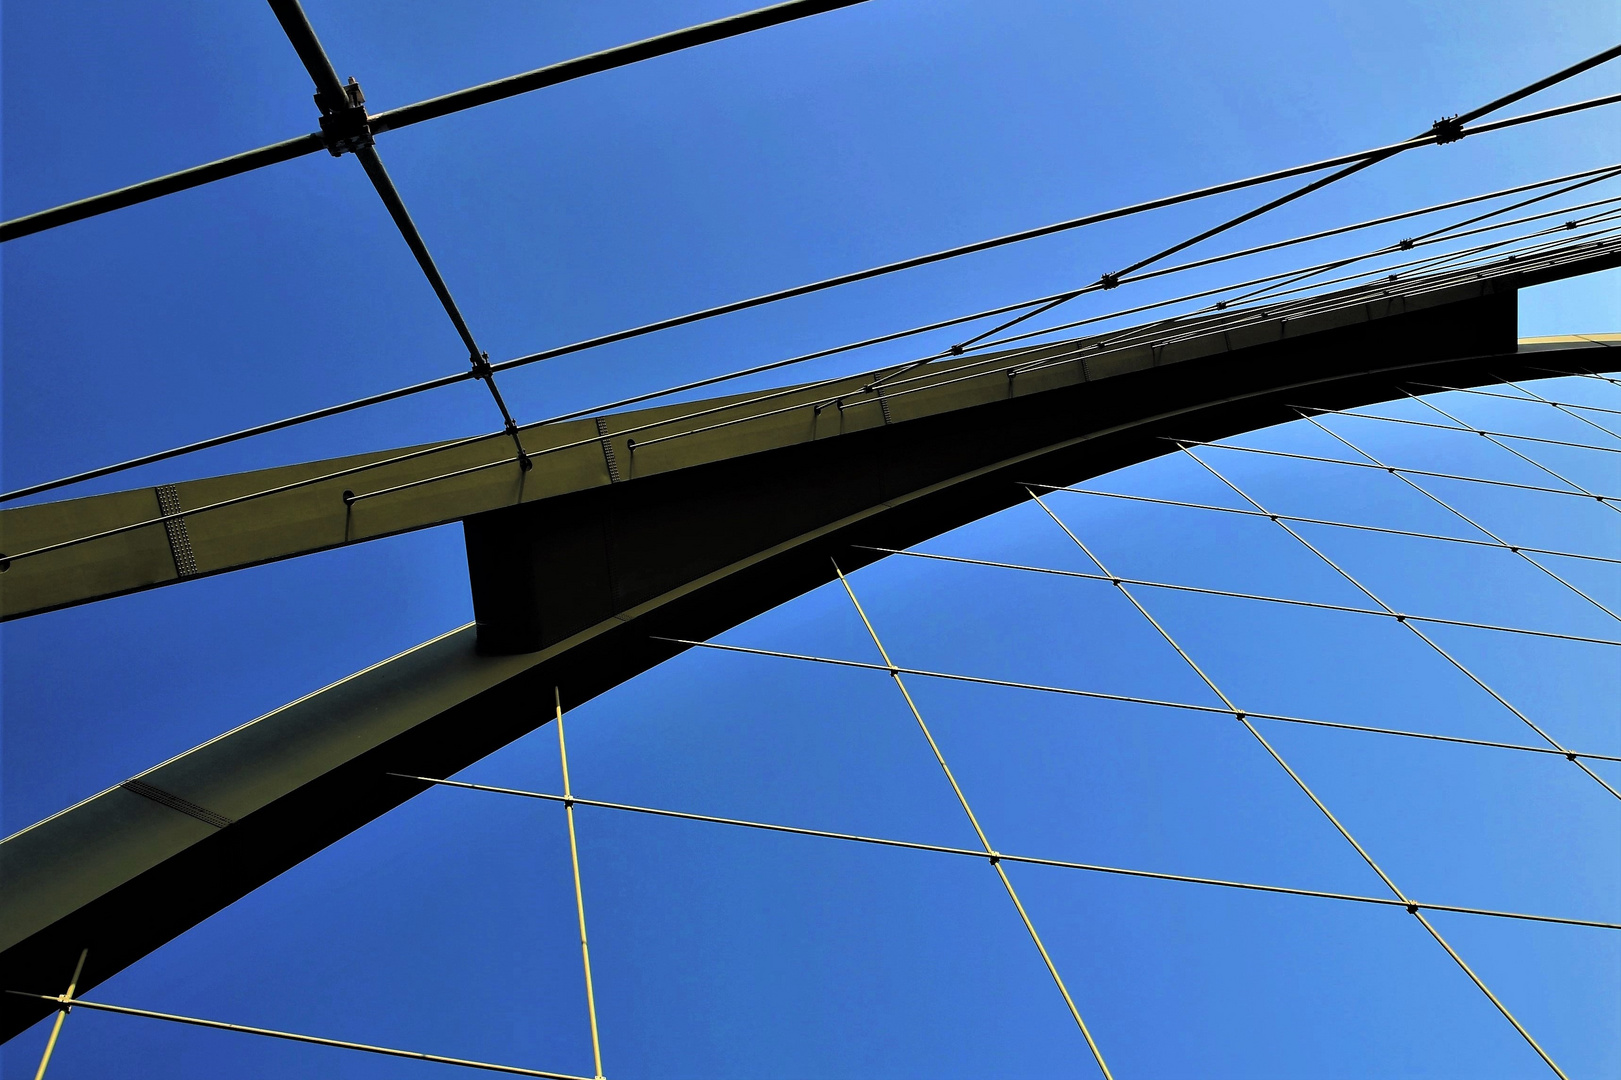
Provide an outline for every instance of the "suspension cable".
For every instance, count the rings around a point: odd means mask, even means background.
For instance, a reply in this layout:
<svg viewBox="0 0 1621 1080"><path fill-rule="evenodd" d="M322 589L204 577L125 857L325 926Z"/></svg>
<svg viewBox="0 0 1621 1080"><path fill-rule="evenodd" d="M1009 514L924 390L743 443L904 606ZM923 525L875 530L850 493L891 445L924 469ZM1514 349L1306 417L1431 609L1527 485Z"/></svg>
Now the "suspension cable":
<svg viewBox="0 0 1621 1080"><path fill-rule="evenodd" d="M1457 429L1475 434L1585 495L1593 495L1591 491L1543 463L1503 442L1501 438L1516 438L1511 435L1472 428L1439 406L1417 395L1404 391L1409 397L1459 425ZM1621 453L1621 448L1609 448L1570 443L1564 445L1601 452ZM1533 439L1526 437L1518 437L1526 440L1558 445L1557 440ZM1611 509L1621 514L1621 506L1604 503Z"/></svg>
<svg viewBox="0 0 1621 1080"><path fill-rule="evenodd" d="M1569 760L1617 799L1621 801L1621 793L1579 759L1567 752L1561 743L1530 718L1416 625L1417 620L1398 616L1397 620L1457 670L1520 720L1551 746L1565 754ZM1398 614L1370 589L1287 523L1274 518L1276 524L1370 600L1393 615ZM1267 512L1263 506L1235 483L1186 447L1181 450L1259 511Z"/></svg>
<svg viewBox="0 0 1621 1080"><path fill-rule="evenodd" d="M1501 540L1484 540L1334 520L1284 514L1276 514L1286 520L1295 522L1492 548L1510 551L1525 551L1539 554L1621 565L1621 558L1512 544ZM1139 495L1026 481L1021 486L1070 493L1267 519L1275 515L1246 509Z"/></svg>
<svg viewBox="0 0 1621 1080"><path fill-rule="evenodd" d="M705 44L852 5L863 0L793 0L623 45L365 117L370 134L393 130L466 109ZM318 152L329 145L324 131L298 137L0 223L0 243Z"/></svg>
<svg viewBox="0 0 1621 1080"><path fill-rule="evenodd" d="M1400 466L1394 466L1243 446L1227 443L1218 443L1187 439L1171 440L1191 446L1206 446L1216 449L1386 471L1391 473L1423 476L1586 499L1590 497L1569 490ZM1615 501L1618 496L1604 495L1591 495L1592 499L1599 501Z"/></svg>
<svg viewBox="0 0 1621 1080"><path fill-rule="evenodd" d="M1423 914L1421 909L1410 900L1290 765L1172 636L1148 611L1124 584L1117 584L1117 588L1204 683L1237 717L1239 721L1287 774L1394 895L1441 946L1470 979L1487 997L1548 1066L1563 1080L1568 1077ZM1034 491L1030 490L1029 495L1104 574L1111 574L1097 557L1044 502Z"/></svg>
<svg viewBox="0 0 1621 1080"><path fill-rule="evenodd" d="M1433 503L1489 538L1500 542L1502 538L1483 524L1457 507L1407 476L1400 473L1391 473ZM1565 578L1529 555L1522 549L1519 553L1526 561L1552 578L1557 582L1611 616L1617 617L1611 609ZM1376 465L1380 464L1379 460L1350 440L1296 409L1301 415L1349 449Z"/></svg>
<svg viewBox="0 0 1621 1080"><path fill-rule="evenodd" d="M1072 1016L1105 1079L1113 1080L1112 1073L1005 870L1001 865L1001 855L993 848L900 675L895 669L885 647L846 577L835 561L833 565L838 578L884 662L894 683L899 690L983 848L983 854L997 874Z"/></svg>
<svg viewBox="0 0 1621 1080"><path fill-rule="evenodd" d="M1240 599L1284 605L1389 618L1399 622L1420 622L1621 648L1621 640L1610 639L1401 612L1383 607L1370 608L1204 587L1146 579L1124 578L1038 566L875 546L860 545L867 550L905 557L1103 582L1118 585L1125 584L1162 590ZM1263 510L1261 515L1273 520L1279 520Z"/></svg>
<svg viewBox="0 0 1621 1080"><path fill-rule="evenodd" d="M72 1007L159 1020L175 1023L363 1052L386 1056L438 1063L492 1072L542 1078L546 1080L594 1080L569 1074L470 1060L238 1024L73 998ZM6 989L8 994L67 1005L68 998Z"/></svg>
<svg viewBox="0 0 1621 1080"><path fill-rule="evenodd" d="M559 688L554 687L555 721L557 731L563 792L562 800L566 816L586 992L594 1066L594 1080L604 1080L600 1042L588 941L574 814L575 801L572 795L564 730L564 721Z"/></svg>
<svg viewBox="0 0 1621 1080"><path fill-rule="evenodd" d="M1133 877L1398 907L1403 906L1403 900L1142 870L997 852L993 855L981 850L760 822L570 796L571 801L577 805L684 820L875 845L1058 868L1073 869ZM1616 923L1413 901L1413 905L1421 909L1621 931L1621 923ZM562 795L391 772L388 776L440 786L556 802L565 801Z"/></svg>
<svg viewBox="0 0 1621 1080"><path fill-rule="evenodd" d="M300 414L2 493L0 502L10 501L292 427L453 385L477 377L476 372L464 371ZM605 412L789 366L908 337L1044 303L1056 297L1046 296L925 324L620 399L546 418L535 426L553 424ZM1122 283L1144 280L1309 241L1598 174L1601 181L1621 174L1621 168L1611 165L1456 200L1158 270L1124 279ZM1295 270L1234 285L1228 285L1097 316L997 342L988 342L987 347L1188 301L1287 276ZM952 354L948 348L925 359L940 359Z"/></svg>
<svg viewBox="0 0 1621 1080"><path fill-rule="evenodd" d="M1235 715L1229 710L1208 705L1097 691L1093 691L915 668L896 667L900 673L929 678L1121 703L1133 704L1223 716ZM1357 724L1245 710L1249 718L1306 726L1329 728L1539 754L1565 756L1554 748ZM887 666L851 660L677 638L653 636L654 640L690 647L876 671L889 671ZM1621 762L1621 756L1570 750L1580 758Z"/></svg>

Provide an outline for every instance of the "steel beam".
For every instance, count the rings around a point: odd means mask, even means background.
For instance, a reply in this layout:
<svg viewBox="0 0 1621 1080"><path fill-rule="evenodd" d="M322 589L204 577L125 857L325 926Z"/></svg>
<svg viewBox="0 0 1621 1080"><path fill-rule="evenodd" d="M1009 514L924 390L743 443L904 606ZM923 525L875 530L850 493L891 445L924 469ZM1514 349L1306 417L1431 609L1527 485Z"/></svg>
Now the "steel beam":
<svg viewBox="0 0 1621 1080"><path fill-rule="evenodd" d="M1379 308L1375 301L1316 326L1254 324L1249 342L1227 333L1092 363L1084 355L1040 373L952 381L952 365L928 373L918 392L859 407L746 412L742 422L638 450L598 439L538 462L529 476L475 474L349 507L335 482L288 502L190 529L191 552L202 572L214 572L463 517L478 621L249 723L0 842L0 987L56 994L83 948L91 952L81 983L85 991L253 889L421 791L424 785L387 774L448 776L545 722L555 684L569 709L679 652L654 636L701 640L830 580L829 553L849 570L880 556L851 545L902 548L1022 500L1021 481L1068 484L1167 452L1164 435L1209 440L1294 418L1289 406L1345 408L1393 398L1408 381L1466 386L1606 364L1604 340L1516 345L1514 291L1486 281ZM172 541L159 526L126 534L79 565L87 569L45 603L52 576L36 574L17 613L176 580ZM101 523L153 511L161 500L150 490L52 506L98 505ZM50 1005L12 996L0 1004L0 1037L9 1037L48 1013ZM179 486L183 499L204 499L266 482L263 474ZM408 462L418 478L464 460L462 447L429 466ZM84 528L83 511L60 512L59 528ZM330 468L326 463L271 472L281 478ZM150 579L120 578L133 566Z"/></svg>

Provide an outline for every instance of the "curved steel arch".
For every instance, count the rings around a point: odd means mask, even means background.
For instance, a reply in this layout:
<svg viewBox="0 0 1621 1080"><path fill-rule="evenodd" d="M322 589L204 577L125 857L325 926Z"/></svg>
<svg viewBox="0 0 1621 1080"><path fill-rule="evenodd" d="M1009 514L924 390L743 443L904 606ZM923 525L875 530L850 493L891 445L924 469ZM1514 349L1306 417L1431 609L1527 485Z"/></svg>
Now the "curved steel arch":
<svg viewBox="0 0 1621 1080"><path fill-rule="evenodd" d="M425 789L388 773L447 776L545 723L554 684L571 708L682 651L659 637L706 638L831 580L830 554L852 569L881 557L851 545L903 548L1023 500L1022 482L1072 483L1168 452L1167 436L1212 440L1295 418L1291 406L1344 408L1390 399L1411 381L1464 386L1605 367L1606 340L1516 341L1518 288L1621 264L1621 244L1608 243L1549 269L1512 270L1386 297L1377 287L1347 292L1304 318L1223 317L1170 344L1097 351L1094 338L915 368L880 394L861 391L871 380L685 405L528 430L558 449L527 475L502 467L498 443L424 448L407 460L206 512L196 507L400 455L396 452L0 512L0 544L13 553L119 528L107 537L14 561L1 581L8 618L459 519L464 521L477 621L257 719L0 842L0 988L57 994L84 947L91 956L78 985L86 990L283 871ZM9 995L0 1008L0 1040L51 1013L51 1004Z"/></svg>

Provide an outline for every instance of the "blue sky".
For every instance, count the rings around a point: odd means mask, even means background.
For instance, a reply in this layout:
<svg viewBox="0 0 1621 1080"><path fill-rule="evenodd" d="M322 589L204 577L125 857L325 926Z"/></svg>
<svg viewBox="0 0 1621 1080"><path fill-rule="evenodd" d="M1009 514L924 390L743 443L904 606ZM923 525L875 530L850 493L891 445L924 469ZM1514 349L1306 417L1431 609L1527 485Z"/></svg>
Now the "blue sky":
<svg viewBox="0 0 1621 1080"><path fill-rule="evenodd" d="M911 254L1401 138L1616 42L1621 16L1608 4L1411 3L1109 6L879 1L389 134L378 146L482 344L495 359ZM580 840L608 1076L1087 1076L1096 1071L993 874L976 862L580 810ZM3 482L9 488L460 368L461 348L355 162L319 155L5 246ZM590 1057L560 808L444 789L427 794L281 877L98 989L101 1000L563 1071L589 1072ZM1546 1069L1408 916L1385 910L1016 866L1010 872L1117 1076L1535 1076ZM470 619L461 534L454 526L6 625L0 831L9 833L241 722ZM1228 720L914 680L918 702L997 846L1022 853L1361 893L1379 884L1265 755ZM590 797L948 844L973 841L901 700L883 675L694 652L588 705L569 724L575 789ZM266 6L82 1L4 10L4 215L12 216L309 130L312 88ZM1563 761L1344 733L1267 728L1267 734L1405 889L1428 900L1615 919L1621 907L1621 837L1613 801ZM1113 223L511 373L501 385L521 420L1085 282L1258 201L1252 192ZM1199 702L1210 696L1109 586L893 559L851 579L899 664ZM1144 594L1190 652L1246 707L1515 741L1530 734L1396 626L1221 600ZM376 110L730 12L718 3L311 3L306 7L342 76L357 75ZM1437 925L1574 1078L1621 1072L1621 946L1605 931L1436 916ZM1593 113L1405 155L1233 234L1231 248L1621 160L1614 115ZM1050 505L1119 573L1356 603L1356 595L1271 524L1057 494ZM1613 637L1616 624L1507 554L1324 533L1322 543L1396 606ZM70 1019L51 1076L426 1076L451 1070L79 1012ZM1580 748L1621 754L1621 667L1605 649L1454 630L1436 633L1516 704ZM495 422L483 391L464 386L86 487L102 491L485 430ZM1463 527L1391 479L1213 451L1209 460L1274 509L1443 532ZM1575 499L1436 489L1526 543L1621 554L1615 517ZM874 652L842 592L825 588L725 635L733 643L868 660ZM1536 483L1535 474L1480 439L1339 419L1335 428L1390 459ZM1029 505L930 542L931 551L1079 569L1085 556ZM1614 272L1524 296L1522 334L1621 330ZM1399 239L1399 227L1109 296L1142 302ZM467 771L481 782L556 790L556 747L549 727ZM1195 501L1233 500L1192 462L1167 458L1094 486ZM1605 437L1547 408L1470 398L1453 404L1473 421L1585 443ZM1540 457L1596 488L1621 491L1611 454L1547 449ZM1329 437L1298 424L1239 441L1338 455ZM1527 109L1621 89L1605 69L1525 103ZM0 1052L6 1075L32 1075L43 1027ZM1621 409L1616 387L1566 379L1562 397ZM1621 581L1577 564L1569 571L1614 607Z"/></svg>

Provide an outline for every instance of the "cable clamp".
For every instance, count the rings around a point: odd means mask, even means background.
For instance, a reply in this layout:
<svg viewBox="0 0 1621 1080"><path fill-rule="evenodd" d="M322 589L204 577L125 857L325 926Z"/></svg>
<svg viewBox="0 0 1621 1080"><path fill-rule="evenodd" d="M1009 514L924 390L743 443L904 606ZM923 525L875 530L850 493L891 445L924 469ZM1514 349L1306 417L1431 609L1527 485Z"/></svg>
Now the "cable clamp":
<svg viewBox="0 0 1621 1080"><path fill-rule="evenodd" d="M373 140L363 92L355 78L350 76L341 100L334 101L322 92L313 97L322 114L319 120L323 142L329 153L335 157L373 146Z"/></svg>
<svg viewBox="0 0 1621 1080"><path fill-rule="evenodd" d="M1465 135L1462 121L1457 114L1439 119L1433 123L1430 133L1434 138L1436 145L1441 145L1461 140Z"/></svg>
<svg viewBox="0 0 1621 1080"><path fill-rule="evenodd" d="M1222 310L1227 307L1228 301L1224 300L1216 302L1214 306L1217 310Z"/></svg>
<svg viewBox="0 0 1621 1080"><path fill-rule="evenodd" d="M1411 903L1406 904L1406 909L1408 912L1416 915L1418 912L1418 905Z"/></svg>
<svg viewBox="0 0 1621 1080"><path fill-rule="evenodd" d="M475 376L481 380L490 381L493 377L493 371L489 361L487 353L473 353L469 358Z"/></svg>
<svg viewBox="0 0 1621 1080"><path fill-rule="evenodd" d="M1567 759L1573 762L1577 762L1577 754L1573 752L1567 752L1566 755Z"/></svg>
<svg viewBox="0 0 1621 1080"><path fill-rule="evenodd" d="M1116 273L1104 273L1100 278L1099 283L1103 289L1108 290L1116 288L1120 283L1120 275Z"/></svg>
<svg viewBox="0 0 1621 1080"><path fill-rule="evenodd" d="M951 355L963 355L965 348L963 344L953 344L948 351Z"/></svg>
<svg viewBox="0 0 1621 1080"><path fill-rule="evenodd" d="M1576 220L1566 221L1564 226L1566 230L1574 230L1578 228L1579 224Z"/></svg>
<svg viewBox="0 0 1621 1080"><path fill-rule="evenodd" d="M1411 250L1415 247L1416 241L1412 238L1405 238L1400 240L1398 245L1399 249L1404 251Z"/></svg>
<svg viewBox="0 0 1621 1080"><path fill-rule="evenodd" d="M998 865L1001 860L1001 856L1000 853L994 850L987 851L989 863L992 865Z"/></svg>

